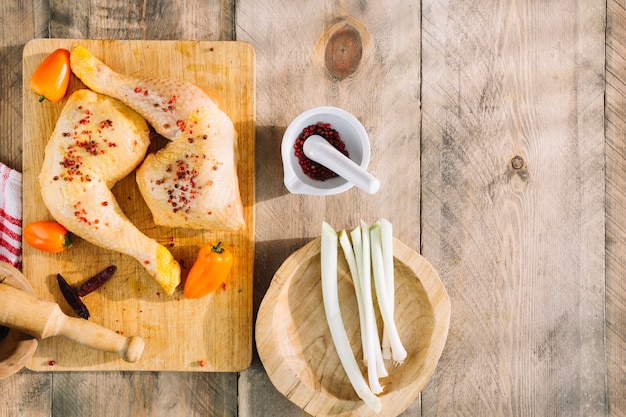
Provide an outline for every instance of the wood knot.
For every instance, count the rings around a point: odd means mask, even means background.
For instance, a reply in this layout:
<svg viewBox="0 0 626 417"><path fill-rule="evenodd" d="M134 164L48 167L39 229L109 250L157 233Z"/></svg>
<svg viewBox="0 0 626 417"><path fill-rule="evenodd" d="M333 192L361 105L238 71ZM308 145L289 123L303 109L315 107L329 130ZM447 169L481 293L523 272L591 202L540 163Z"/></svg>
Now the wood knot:
<svg viewBox="0 0 626 417"><path fill-rule="evenodd" d="M361 34L358 29L348 23L340 25L333 25L333 30L327 38L328 40L325 47L324 60L325 66L330 74L340 80L342 80L351 75L356 71L361 61L363 54L363 40Z"/></svg>
<svg viewBox="0 0 626 417"><path fill-rule="evenodd" d="M511 160L511 164L512 168L516 170L520 170L524 165L524 161L522 157L518 155L515 155Z"/></svg>

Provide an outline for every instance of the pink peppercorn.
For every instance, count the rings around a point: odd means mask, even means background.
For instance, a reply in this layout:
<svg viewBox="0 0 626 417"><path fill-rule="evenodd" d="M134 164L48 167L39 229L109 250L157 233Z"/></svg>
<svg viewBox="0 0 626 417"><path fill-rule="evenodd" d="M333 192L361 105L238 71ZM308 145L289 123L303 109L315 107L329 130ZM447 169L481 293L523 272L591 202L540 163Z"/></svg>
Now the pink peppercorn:
<svg viewBox="0 0 626 417"><path fill-rule="evenodd" d="M336 173L322 165L310 159L304 154L303 145L307 138L313 135L318 135L324 138L334 147L349 158L349 154L338 132L331 127L329 123L318 122L318 123L305 127L296 140L294 146L294 155L298 158L300 166L305 174L311 178L316 180L323 181L332 178L337 177Z"/></svg>

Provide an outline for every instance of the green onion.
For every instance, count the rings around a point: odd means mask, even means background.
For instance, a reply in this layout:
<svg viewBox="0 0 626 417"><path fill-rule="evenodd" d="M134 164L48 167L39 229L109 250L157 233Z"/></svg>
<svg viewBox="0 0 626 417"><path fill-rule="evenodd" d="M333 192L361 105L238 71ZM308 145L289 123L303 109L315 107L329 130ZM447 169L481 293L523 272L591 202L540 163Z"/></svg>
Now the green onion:
<svg viewBox="0 0 626 417"><path fill-rule="evenodd" d="M374 411L378 413L382 409L380 400L370 389L361 373L351 348L349 340L342 320L338 297L337 274L338 236L335 230L327 223L323 221L321 239L321 271L322 291L324 308L332 339L342 365L350 381L358 396Z"/></svg>
<svg viewBox="0 0 626 417"><path fill-rule="evenodd" d="M365 347L366 343L365 317L362 292L357 264L353 248L349 239L346 230L339 231L339 241L341 246L351 274L357 300L361 333L361 338L362 346ZM363 348L364 363L366 361L365 352L365 348Z"/></svg>
<svg viewBox="0 0 626 417"><path fill-rule="evenodd" d="M381 228L383 267L388 297L392 315L394 314L395 298L395 286L393 258L393 237L392 224L386 219L381 219L380 222ZM383 340L382 344L383 358L386 359L392 359L391 346L387 329L387 325L383 327Z"/></svg>
<svg viewBox="0 0 626 417"><path fill-rule="evenodd" d="M407 353L403 346L398 333L394 317L394 310L393 306L390 302L390 297L385 277L383 262L381 228L380 224L375 224L370 228L371 248L371 261L377 298L380 312L388 335L394 362L398 363L402 363L406 357Z"/></svg>
<svg viewBox="0 0 626 417"><path fill-rule="evenodd" d="M384 364L378 331L375 318L371 286L371 262L369 246L369 227L365 222L361 221L360 225L351 231L351 237L358 268L364 307L364 312L366 319L366 343L363 347L366 364L372 363L368 361L371 358L370 351L372 351L374 356L374 362L376 365L376 371L379 377L387 377L388 373Z"/></svg>

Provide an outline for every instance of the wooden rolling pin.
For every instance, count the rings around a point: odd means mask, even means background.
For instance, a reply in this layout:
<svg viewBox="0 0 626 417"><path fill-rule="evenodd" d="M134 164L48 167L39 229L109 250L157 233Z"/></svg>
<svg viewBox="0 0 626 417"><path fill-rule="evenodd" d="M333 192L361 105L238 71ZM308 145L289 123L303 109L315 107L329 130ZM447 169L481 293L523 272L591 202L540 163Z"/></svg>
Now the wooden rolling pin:
<svg viewBox="0 0 626 417"><path fill-rule="evenodd" d="M111 330L86 320L65 315L56 303L39 299L20 290L0 282L0 325L13 328L40 339L52 336L61 336L80 344L95 349L119 354L126 362L136 362L142 354L145 344L139 336L125 337Z"/></svg>

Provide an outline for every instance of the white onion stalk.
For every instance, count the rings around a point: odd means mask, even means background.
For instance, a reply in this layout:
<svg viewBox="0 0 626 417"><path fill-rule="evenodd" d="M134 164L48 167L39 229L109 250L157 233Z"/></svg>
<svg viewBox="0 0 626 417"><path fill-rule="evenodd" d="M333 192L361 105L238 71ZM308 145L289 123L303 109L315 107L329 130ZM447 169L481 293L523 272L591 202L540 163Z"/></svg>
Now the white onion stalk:
<svg viewBox="0 0 626 417"><path fill-rule="evenodd" d="M372 392L360 371L358 364L355 358L342 320L338 297L337 274L338 237L336 231L327 223L323 221L321 237L321 275L323 302L326 316L333 342L341 363L357 395L373 410L378 413L381 409L380 399Z"/></svg>
<svg viewBox="0 0 626 417"><path fill-rule="evenodd" d="M395 287L393 251L393 235L392 224L388 220L384 218L380 220L381 230L382 245L383 267L386 285L392 316L395 314ZM386 325L383 329L382 351L384 359L391 359L392 357L391 346Z"/></svg>
<svg viewBox="0 0 626 417"><path fill-rule="evenodd" d="M391 346L393 360L397 364L403 362L407 355L407 353L403 346L398 333L394 318L393 309L388 300L390 300L385 280L384 273L380 224L375 224L370 228L371 246L371 255L372 267L376 292L380 311L385 325Z"/></svg>
<svg viewBox="0 0 626 417"><path fill-rule="evenodd" d="M367 367L368 379L370 388L374 394L380 394L384 390L379 381L379 377L388 376L382 360L382 352L380 355L380 364L377 362L376 349L380 352L380 345L378 339L378 331L376 325L373 306L371 283L364 282L359 272L358 262L362 263L362 259L357 260L352 247L345 233L340 232L340 241L349 266L353 264L354 268L350 270L355 272L352 276L355 283L355 290L359 307L359 315L361 327L361 335L364 361ZM381 363L383 368L383 375L379 375L378 369ZM358 251L361 255L362 251L357 240Z"/></svg>
<svg viewBox="0 0 626 417"><path fill-rule="evenodd" d="M364 358L367 368L369 386L374 394L378 394L382 393L383 389L378 380L379 377L376 366L367 366L370 363L376 363L373 347L374 337L371 328L372 324L368 317L368 311L372 310L371 303L369 309L366 305L363 295L363 290L358 272L357 262L352 247L345 231L339 232L339 240L343 250L353 279L359 312L362 345Z"/></svg>
<svg viewBox="0 0 626 417"><path fill-rule="evenodd" d="M367 342L366 333L365 316L362 293L357 263L352 245L345 230L339 231L339 241L341 246L350 271L357 299L357 303L358 309L361 334L361 341L363 348L363 360L366 364L365 350L365 346Z"/></svg>
<svg viewBox="0 0 626 417"><path fill-rule="evenodd" d="M361 220L361 224L351 231L351 236L359 274L360 284L362 292L364 308L364 312L366 319L366 338L367 342L363 347L366 363L366 367L370 362L371 355L370 351L373 351L374 359L376 366L376 371L379 378L389 376L383 360L382 353L374 311L374 304L372 296L371 273L371 262L369 246L369 226Z"/></svg>

